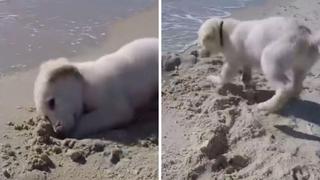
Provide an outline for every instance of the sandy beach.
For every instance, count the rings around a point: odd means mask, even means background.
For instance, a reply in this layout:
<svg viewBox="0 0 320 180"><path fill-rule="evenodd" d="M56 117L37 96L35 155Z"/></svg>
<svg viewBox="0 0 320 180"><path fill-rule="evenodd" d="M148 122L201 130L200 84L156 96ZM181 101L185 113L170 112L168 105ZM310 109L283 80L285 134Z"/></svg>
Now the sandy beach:
<svg viewBox="0 0 320 180"><path fill-rule="evenodd" d="M45 122L36 115L33 103L33 85L38 69L34 68L24 72L16 72L0 77L0 179L42 180L47 179L117 179L157 179L158 173L158 127L157 112L153 112L148 116L137 116L138 121L135 123L126 127L109 131L83 140L69 139L61 140L48 136L42 134L41 131L49 129ZM73 61L81 61L94 60L98 57L111 52L117 49L124 44L138 38L147 37L158 37L158 7L156 5L152 7L137 13L126 19L117 21L108 31L108 36L107 40L101 48L90 49L86 52L70 59Z"/></svg>
<svg viewBox="0 0 320 180"><path fill-rule="evenodd" d="M275 114L257 111L256 104L270 98L273 94L265 79L259 71L253 74L253 81L257 83L257 89L254 93L243 90L239 78L234 79L233 83L218 92L216 87L206 80L207 75L217 75L220 71L223 61L223 57L199 58L189 55L190 51L183 54L173 55L182 62L177 70L169 71L163 71L162 92L162 179L166 180L183 179L213 179L222 180L226 179L267 180L300 180L304 179L315 180L320 179L320 111L319 80L320 66L319 62L314 66L304 82L304 89L299 100L292 101L279 113ZM245 20L275 16L281 16L294 17L312 29L312 31L320 30L319 15L320 2L316 0L305 1L301 0L287 1L283 0L277 1L270 0L263 6L236 10L231 17ZM168 54L163 57L162 62L169 58Z"/></svg>

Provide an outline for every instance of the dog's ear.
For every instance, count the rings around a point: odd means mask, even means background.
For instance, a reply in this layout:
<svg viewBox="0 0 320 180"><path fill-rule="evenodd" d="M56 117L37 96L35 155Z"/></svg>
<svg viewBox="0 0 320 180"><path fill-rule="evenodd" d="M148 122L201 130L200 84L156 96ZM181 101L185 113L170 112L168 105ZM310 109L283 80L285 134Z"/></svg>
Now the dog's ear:
<svg viewBox="0 0 320 180"><path fill-rule="evenodd" d="M58 79L69 76L72 76L76 78L77 79L82 80L82 76L76 67L72 65L65 65L58 68L53 71L52 72L49 77L49 82L54 82Z"/></svg>
<svg viewBox="0 0 320 180"><path fill-rule="evenodd" d="M44 71L48 72L48 76L47 79L49 83L53 83L58 79L65 77L72 76L76 78L77 79L83 80L83 78L81 74L77 68L73 65L65 58L57 58L59 59L51 60L50 60L42 64L40 68L40 71Z"/></svg>
<svg viewBox="0 0 320 180"><path fill-rule="evenodd" d="M205 35L204 40L210 41L214 42L216 39L215 30L212 30L211 33L206 34L206 37Z"/></svg>
<svg viewBox="0 0 320 180"><path fill-rule="evenodd" d="M205 33L204 40L208 40L213 42L217 40L219 36L219 23L215 22L212 22L211 26L207 28Z"/></svg>

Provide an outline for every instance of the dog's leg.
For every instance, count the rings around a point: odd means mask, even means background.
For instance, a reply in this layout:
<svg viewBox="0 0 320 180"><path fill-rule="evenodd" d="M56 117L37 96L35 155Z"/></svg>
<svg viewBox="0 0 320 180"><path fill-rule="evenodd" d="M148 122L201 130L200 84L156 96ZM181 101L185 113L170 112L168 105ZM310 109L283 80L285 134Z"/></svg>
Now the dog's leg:
<svg viewBox="0 0 320 180"><path fill-rule="evenodd" d="M285 77L279 77L278 81L280 81L277 83L284 83L284 85L277 88L274 96L270 99L264 102L258 104L258 109L263 110L265 110L271 112L275 112L279 110L287 103L289 99L293 96L294 88L290 86L286 86L288 82L285 80L284 82ZM274 79L271 81L273 82L276 80Z"/></svg>
<svg viewBox="0 0 320 180"><path fill-rule="evenodd" d="M222 86L224 85L232 80L232 78L238 73L238 69L240 69L234 65L233 65L229 63L225 63L222 68L222 70L219 76L217 76L211 75L206 78L212 82L212 83L216 85L220 88L224 87Z"/></svg>
<svg viewBox="0 0 320 180"><path fill-rule="evenodd" d="M265 110L270 112L274 112L280 110L288 101L292 97L294 90L295 86L286 75L287 70L290 68L290 64L282 64L289 61L285 58L293 58L289 55L292 53L284 47L282 48L277 47L276 44L272 48L272 46L263 53L261 61L261 66L264 74L266 78L276 89L275 95L270 99L264 102L258 104L258 109Z"/></svg>
<svg viewBox="0 0 320 180"><path fill-rule="evenodd" d="M293 96L294 97L298 98L300 94L303 89L303 80L305 79L306 73L304 70L294 69L293 72L293 85L292 85L294 89Z"/></svg>
<svg viewBox="0 0 320 180"><path fill-rule="evenodd" d="M253 84L251 80L252 80L252 72L250 67L248 66L244 66L242 72L241 81L242 81L245 88L246 89L255 89L255 85Z"/></svg>
<svg viewBox="0 0 320 180"><path fill-rule="evenodd" d="M258 104L258 109L263 110L265 110L271 112L275 112L281 109L288 101L292 95L292 91L285 89L279 88L281 89L277 89L274 96L270 99L264 102Z"/></svg>

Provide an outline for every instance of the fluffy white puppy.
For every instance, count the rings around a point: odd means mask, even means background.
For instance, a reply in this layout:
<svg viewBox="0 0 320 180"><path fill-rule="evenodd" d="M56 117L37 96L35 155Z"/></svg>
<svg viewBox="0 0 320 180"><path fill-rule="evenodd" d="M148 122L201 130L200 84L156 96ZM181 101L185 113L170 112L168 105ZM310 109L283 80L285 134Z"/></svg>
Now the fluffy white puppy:
<svg viewBox="0 0 320 180"><path fill-rule="evenodd" d="M200 48L200 54L210 54L223 53L225 57L225 61L220 76L208 76L208 79L221 86L228 82L242 69L243 75L243 81L247 86L251 78L251 68L256 67L261 68L266 78L276 90L275 95L270 99L257 105L259 109L266 110L271 112L276 111L283 107L287 101L291 98L299 95L302 89L302 84L307 72L319 57L318 45L320 41L319 34L313 35L309 29L295 20L290 18L278 17L272 17L267 19L247 21L240 21L233 19L225 19L213 18L208 20L203 23L198 32L198 37Z"/></svg>
<svg viewBox="0 0 320 180"><path fill-rule="evenodd" d="M54 130L58 135L63 136L81 137L107 128L112 128L128 122L133 118L135 109L147 103L153 95L155 95L158 89L158 39L152 38L146 38L137 40L127 44L115 52L104 56L95 61L73 63L64 58L49 61L42 64L34 87L34 101L36 106L37 112L42 115L47 116L52 124Z"/></svg>

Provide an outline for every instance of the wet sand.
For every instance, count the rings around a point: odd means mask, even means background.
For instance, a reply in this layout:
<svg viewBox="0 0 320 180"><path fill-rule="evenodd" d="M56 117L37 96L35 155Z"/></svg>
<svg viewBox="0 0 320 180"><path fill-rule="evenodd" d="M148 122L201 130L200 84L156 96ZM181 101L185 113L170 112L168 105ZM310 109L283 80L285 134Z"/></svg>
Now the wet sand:
<svg viewBox="0 0 320 180"><path fill-rule="evenodd" d="M120 129L113 130L94 136L89 139L79 140L68 139L63 141L50 137L44 142L40 132L44 121L38 119L34 110L32 90L33 92L33 83L37 73L37 68L22 72L18 72L4 76L0 78L0 172L0 179L5 179L8 177L14 179L83 179L157 179L158 171L158 135L158 127L157 112L152 112L150 116L138 116L139 122ZM93 48L88 50L82 54L71 58L72 61L81 61L92 60L104 54L114 51L124 44L132 40L143 37L150 36L157 37L158 33L158 13L157 6L153 6L126 19L118 21L111 26L109 35L102 48ZM78 158L81 161L73 160Z"/></svg>

